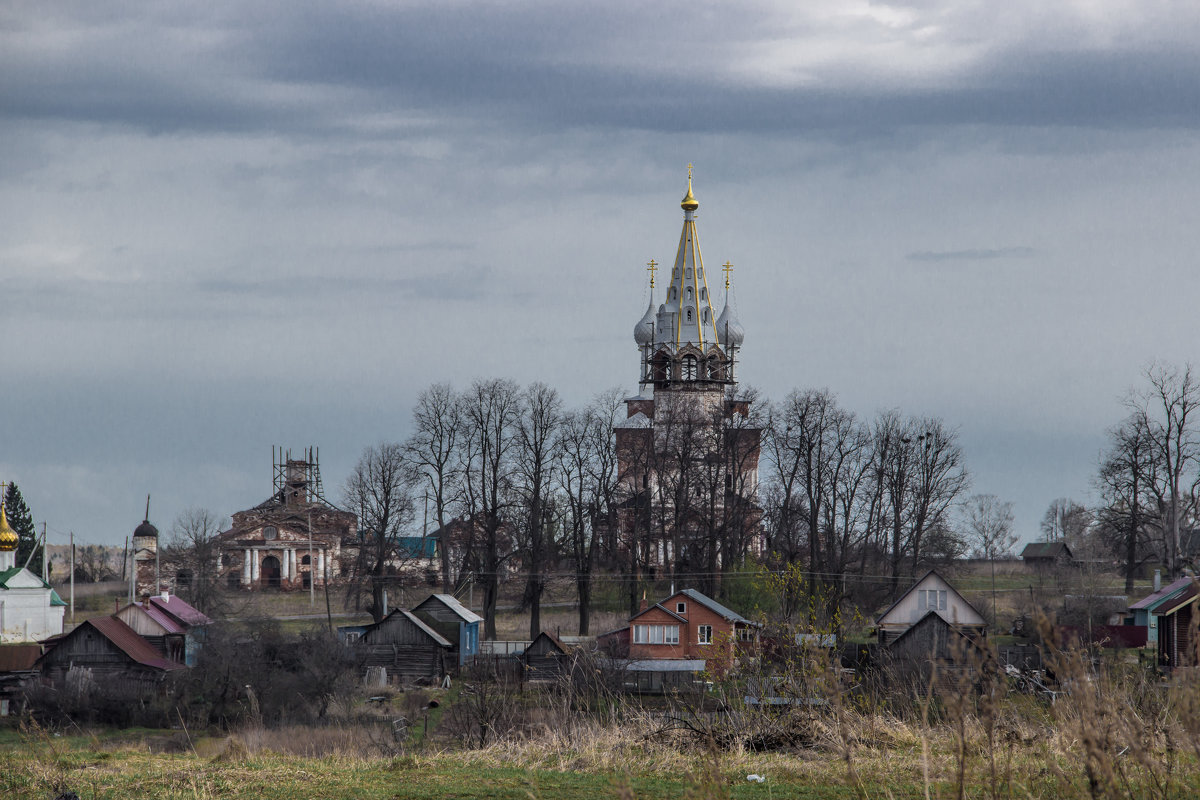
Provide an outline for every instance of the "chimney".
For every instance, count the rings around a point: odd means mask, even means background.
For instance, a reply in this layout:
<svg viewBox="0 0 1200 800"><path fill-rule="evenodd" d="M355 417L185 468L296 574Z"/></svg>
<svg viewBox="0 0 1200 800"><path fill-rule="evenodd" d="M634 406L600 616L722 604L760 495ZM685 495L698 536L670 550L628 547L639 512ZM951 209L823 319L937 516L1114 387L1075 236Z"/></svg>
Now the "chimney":
<svg viewBox="0 0 1200 800"><path fill-rule="evenodd" d="M639 611L645 611L647 608L647 597L644 589L640 604Z"/></svg>
<svg viewBox="0 0 1200 800"><path fill-rule="evenodd" d="M1154 592L1160 591L1162 587L1161 580L1161 569L1156 569L1154 573L1153 588Z"/></svg>
<svg viewBox="0 0 1200 800"><path fill-rule="evenodd" d="M165 602L169 602L170 594L168 588L163 588L161 592L161 599Z"/></svg>

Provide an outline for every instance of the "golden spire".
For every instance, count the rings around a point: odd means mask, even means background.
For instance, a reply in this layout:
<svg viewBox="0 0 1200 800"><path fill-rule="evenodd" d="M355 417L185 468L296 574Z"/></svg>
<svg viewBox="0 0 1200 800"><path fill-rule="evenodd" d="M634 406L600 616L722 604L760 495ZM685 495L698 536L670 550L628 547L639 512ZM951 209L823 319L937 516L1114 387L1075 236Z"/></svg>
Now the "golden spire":
<svg viewBox="0 0 1200 800"><path fill-rule="evenodd" d="M657 262L652 258L647 265L647 270L650 274L650 288L655 289L655 275L657 268Z"/></svg>
<svg viewBox="0 0 1200 800"><path fill-rule="evenodd" d="M17 549L19 542L19 536L11 527L8 521L3 502L0 500L0 551L13 551Z"/></svg>
<svg viewBox="0 0 1200 800"><path fill-rule="evenodd" d="M688 165L688 187L687 192L681 203L681 208L687 211L695 211L699 205L694 196L692 190L692 172L693 166L690 162Z"/></svg>
<svg viewBox="0 0 1200 800"><path fill-rule="evenodd" d="M730 286L730 274L734 268L731 262L727 261L723 266L723 270L725 274L725 288L728 293Z"/></svg>

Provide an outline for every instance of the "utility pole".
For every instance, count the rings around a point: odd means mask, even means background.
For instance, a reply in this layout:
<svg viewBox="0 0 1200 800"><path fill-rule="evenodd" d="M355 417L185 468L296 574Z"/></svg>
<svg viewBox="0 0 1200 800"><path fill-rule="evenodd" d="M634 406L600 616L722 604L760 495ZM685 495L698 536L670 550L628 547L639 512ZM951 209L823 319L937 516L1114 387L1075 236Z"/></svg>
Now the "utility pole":
<svg viewBox="0 0 1200 800"><path fill-rule="evenodd" d="M75 548L73 531L70 531L70 612L72 625L75 625L75 598L74 594L75 576Z"/></svg>
<svg viewBox="0 0 1200 800"><path fill-rule="evenodd" d="M42 542L42 579L48 583L50 578L48 571L47 551L48 549L47 528L45 520L43 523Z"/></svg>

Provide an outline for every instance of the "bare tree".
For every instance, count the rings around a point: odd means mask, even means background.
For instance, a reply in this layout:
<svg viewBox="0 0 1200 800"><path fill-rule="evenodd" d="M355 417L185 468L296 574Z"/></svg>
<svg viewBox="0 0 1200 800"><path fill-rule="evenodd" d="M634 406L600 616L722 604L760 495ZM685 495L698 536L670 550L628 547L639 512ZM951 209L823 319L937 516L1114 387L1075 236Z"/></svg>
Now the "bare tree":
<svg viewBox="0 0 1200 800"><path fill-rule="evenodd" d="M1044 542L1053 542L1062 541L1073 547L1081 544L1093 522L1093 516L1090 510L1069 498L1059 498L1051 502L1044 515L1040 525Z"/></svg>
<svg viewBox="0 0 1200 800"><path fill-rule="evenodd" d="M526 582L523 600L530 610L530 639L536 638L541 631L540 606L545 587L545 571L551 543L547 534L549 519L548 496L554 473L553 447L562 421L562 403L556 390L542 383L533 383L522 394L520 411L516 425L519 484L523 502L527 536L525 552Z"/></svg>
<svg viewBox="0 0 1200 800"><path fill-rule="evenodd" d="M217 538L223 526L222 521L211 511L201 508L189 508L176 517L171 527L171 537L165 549L162 560L174 568L176 591L201 612L214 617L225 608L220 583L220 551Z"/></svg>
<svg viewBox="0 0 1200 800"><path fill-rule="evenodd" d="M616 526L615 499L618 487L614 426L618 419L621 397L620 390L611 390L596 398L587 408L564 415L556 442L555 455L557 466L555 473L563 503L567 532L567 545L573 563L578 599L579 635L588 635L590 628L593 574L600 549L600 531L612 531Z"/></svg>
<svg viewBox="0 0 1200 800"><path fill-rule="evenodd" d="M1106 537L1111 548L1120 554L1124 567L1126 595L1132 593L1135 574L1144 559L1141 554L1148 540L1148 530L1156 516L1151 486L1156 477L1155 453L1147 418L1142 412L1134 412L1122 423L1109 431L1109 445L1103 456L1095 482L1102 499L1098 514L1102 536Z"/></svg>
<svg viewBox="0 0 1200 800"><path fill-rule="evenodd" d="M1136 410L1146 411L1149 433L1159 467L1158 478L1153 487L1161 510L1167 568L1171 578L1177 577L1180 571L1181 523L1193 516L1196 508L1197 485L1200 480L1196 467L1200 452L1200 437L1197 430L1195 413L1200 402L1200 387L1187 364L1181 369L1154 364L1144 372L1150 388L1132 400Z"/></svg>
<svg viewBox="0 0 1200 800"><path fill-rule="evenodd" d="M413 432L404 445L405 455L420 475L428 497L432 499L438 530L445 536L449 508L461 491L458 449L460 443L462 420L461 403L449 384L439 383L430 386L419 395L413 411ZM439 541L442 590L449 593L453 588L450 542Z"/></svg>
<svg viewBox="0 0 1200 800"><path fill-rule="evenodd" d="M991 575L993 602L993 623L996 620L995 558L999 555L1009 552L1018 539L1012 531L1014 520L1011 502L1003 501L991 494L977 494L968 499L964 507L964 520L968 538L975 546L976 553L988 559L991 565Z"/></svg>
<svg viewBox="0 0 1200 800"><path fill-rule="evenodd" d="M376 622L386 614L383 595L386 588L385 577L400 557L399 541L402 530L413 518L414 506L412 490L416 479L401 445L388 441L366 448L346 483L344 491L345 503L359 515L362 539L353 572L355 596L370 595L369 611Z"/></svg>
<svg viewBox="0 0 1200 800"><path fill-rule="evenodd" d="M515 431L520 408L520 390L512 381L501 379L477 380L463 398L463 419L469 441L463 451L465 476L464 485L473 530L478 516L481 530L480 576L483 582L484 602L485 638L494 639L496 630L495 619L501 570L511 553L502 540L502 528L506 521L506 515L513 503Z"/></svg>

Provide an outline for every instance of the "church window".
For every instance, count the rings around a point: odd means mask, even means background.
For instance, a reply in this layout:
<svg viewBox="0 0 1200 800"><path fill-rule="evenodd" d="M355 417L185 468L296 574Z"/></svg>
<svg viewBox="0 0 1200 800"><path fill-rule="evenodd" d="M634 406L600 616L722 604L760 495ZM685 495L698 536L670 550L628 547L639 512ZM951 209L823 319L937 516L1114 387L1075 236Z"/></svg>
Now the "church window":
<svg viewBox="0 0 1200 800"><path fill-rule="evenodd" d="M686 269L685 274L685 278L690 280L692 277L692 267L691 269L690 267Z"/></svg>
<svg viewBox="0 0 1200 800"><path fill-rule="evenodd" d="M670 301L675 301L676 297L676 290L673 286L670 291Z"/></svg>
<svg viewBox="0 0 1200 800"><path fill-rule="evenodd" d="M307 565L311 564L311 555L304 555L301 559L301 565Z"/></svg>
<svg viewBox="0 0 1200 800"><path fill-rule="evenodd" d="M688 307L686 315L687 321L691 322L693 318L693 309L690 307Z"/></svg>
<svg viewBox="0 0 1200 800"><path fill-rule="evenodd" d="M687 298L688 302L691 302L693 298L693 291L692 287L688 287L687 290Z"/></svg>
<svg viewBox="0 0 1200 800"><path fill-rule="evenodd" d="M697 376L697 360L695 356L691 355L685 355L681 362L681 376L683 380L692 381L696 380Z"/></svg>
<svg viewBox="0 0 1200 800"><path fill-rule="evenodd" d="M263 536L264 540L273 540L277 538L278 534L277 528L274 526L267 526L263 528Z"/></svg>
<svg viewBox="0 0 1200 800"><path fill-rule="evenodd" d="M703 313L703 319L706 324L710 322L710 311L706 308Z"/></svg>
<svg viewBox="0 0 1200 800"><path fill-rule="evenodd" d="M707 298L707 289L703 287L700 290L700 299L702 300L706 300Z"/></svg>

